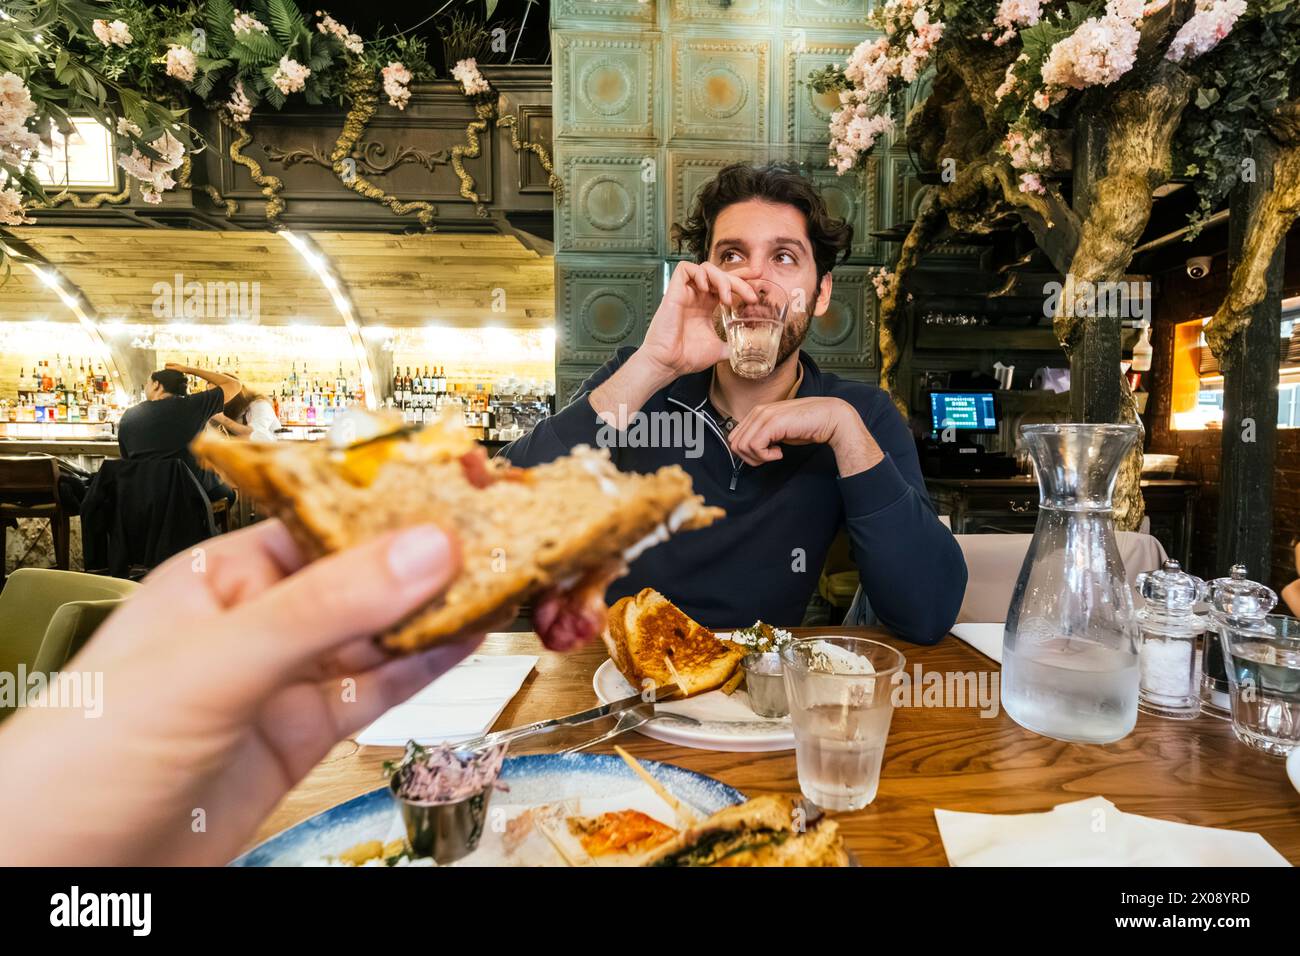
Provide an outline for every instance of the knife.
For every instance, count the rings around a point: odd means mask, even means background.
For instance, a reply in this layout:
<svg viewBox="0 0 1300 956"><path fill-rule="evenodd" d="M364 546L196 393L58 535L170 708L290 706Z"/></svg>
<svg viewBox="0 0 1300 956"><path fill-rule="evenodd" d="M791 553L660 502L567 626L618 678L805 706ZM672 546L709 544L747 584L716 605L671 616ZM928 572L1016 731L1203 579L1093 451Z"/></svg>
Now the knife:
<svg viewBox="0 0 1300 956"><path fill-rule="evenodd" d="M473 750L504 743L512 743L525 738L549 732L558 728L576 726L587 723L640 706L668 700L678 696L679 690L675 684L660 685L653 689L653 696L649 701L640 693L577 713L487 734L452 746L454 750Z"/></svg>

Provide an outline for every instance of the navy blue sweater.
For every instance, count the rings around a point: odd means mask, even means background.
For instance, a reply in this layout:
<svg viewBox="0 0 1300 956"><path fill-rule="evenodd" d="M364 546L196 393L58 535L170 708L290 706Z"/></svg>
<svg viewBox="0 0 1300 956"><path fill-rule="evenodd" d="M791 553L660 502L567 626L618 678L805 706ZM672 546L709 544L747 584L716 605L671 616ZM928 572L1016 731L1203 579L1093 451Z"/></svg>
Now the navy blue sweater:
<svg viewBox="0 0 1300 956"><path fill-rule="evenodd" d="M747 625L758 619L780 626L798 626L816 585L828 550L840 526L847 525L862 587L881 623L906 640L926 645L940 640L956 619L968 577L962 553L949 530L939 521L925 489L911 432L885 391L824 372L802 351L803 378L796 397L833 396L854 406L886 457L870 470L840 479L833 450L827 445L782 445L783 458L753 468L732 455L707 396L712 370L682 377L650 398L642 412L674 412L678 429L690 418L687 447L613 447L610 453L620 470L646 473L669 463L683 466L708 504L723 507L728 517L707 528L683 533L645 552L607 592L609 602L652 586L708 628L724 629ZM501 451L514 465L531 466L551 461L577 445L608 446L610 433L590 406L587 395L614 372L634 350L627 348L594 373L580 388L571 404Z"/></svg>

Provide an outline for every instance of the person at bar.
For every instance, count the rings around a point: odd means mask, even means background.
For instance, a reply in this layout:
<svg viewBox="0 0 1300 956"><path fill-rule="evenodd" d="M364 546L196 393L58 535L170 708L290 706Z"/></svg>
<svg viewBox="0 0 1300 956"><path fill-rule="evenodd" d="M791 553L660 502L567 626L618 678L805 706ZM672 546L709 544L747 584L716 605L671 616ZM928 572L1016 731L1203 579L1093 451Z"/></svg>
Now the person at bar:
<svg viewBox="0 0 1300 956"><path fill-rule="evenodd" d="M233 504L236 493L213 473L199 467L188 448L192 440L242 389L241 383L231 375L168 362L164 369L153 372L145 390L146 401L133 406L124 413L118 427L118 442L122 457L127 460L176 457L184 461L199 480L210 500L224 498ZM188 395L188 375L192 375L210 383L210 388Z"/></svg>
<svg viewBox="0 0 1300 956"><path fill-rule="evenodd" d="M724 507L727 519L646 552L606 591L607 602L653 586L707 627L736 627L760 619L773 625L799 625L835 535L846 524L863 589L872 617L906 640L926 645L940 640L956 619L968 575L959 545L937 517L923 480L909 427L884 390L825 372L801 348L812 321L831 305L832 269L851 246L852 226L830 215L816 187L791 167L729 165L701 189L688 221L672 230L696 261L679 263L639 348L624 348L580 386L571 404L501 451L516 466L543 464L582 444L608 447L619 468L643 473L671 463L683 466L708 504ZM713 319L719 305L756 300L748 280L772 280L789 294L792 306L773 371L760 381L743 378L732 370L724 337ZM639 415L660 423L677 417L679 428L646 427L649 435L700 433L700 442L676 441L677 447L643 447L647 442L622 440ZM543 601L536 610L539 620L563 613Z"/></svg>
<svg viewBox="0 0 1300 956"><path fill-rule="evenodd" d="M277 440L276 433L282 426L276 414L273 403L267 397L244 386L235 398L226 403L222 411L211 419L210 423L220 428L232 437L243 438L258 442L268 442Z"/></svg>

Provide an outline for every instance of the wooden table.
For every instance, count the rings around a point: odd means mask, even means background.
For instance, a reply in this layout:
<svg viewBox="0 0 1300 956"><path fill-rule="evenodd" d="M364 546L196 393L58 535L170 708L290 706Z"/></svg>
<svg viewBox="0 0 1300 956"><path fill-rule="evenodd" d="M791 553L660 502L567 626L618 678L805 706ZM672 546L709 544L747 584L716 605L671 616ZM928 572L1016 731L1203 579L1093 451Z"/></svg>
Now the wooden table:
<svg viewBox="0 0 1300 956"><path fill-rule="evenodd" d="M837 815L847 842L865 865L944 865L946 860L933 809L1011 813L1047 810L1061 803L1101 794L1125 811L1181 822L1259 832L1293 864L1300 864L1300 797L1287 780L1283 761L1256 752L1235 741L1228 722L1204 716L1188 722L1139 715L1135 732L1118 743L1101 746L1063 743L1027 732L1000 711L985 719L975 707L898 707L893 717L877 799L862 811ZM592 674L607 656L600 641L568 656L546 652L533 634L491 634L481 652L539 654L539 664L497 722L497 730L593 707ZM259 829L255 842L382 783L381 764L400 752L395 748L358 747L349 741L340 746L286 797ZM716 777L751 796L765 792L798 793L794 751L748 754L700 751L657 742L632 732L619 742L635 756L669 762ZM950 635L933 648L909 645L876 628L832 628L816 632L865 635L896 645L906 654L909 675L919 663L924 673L971 672L994 676L999 665ZM601 723L540 738L518 752L553 750L596 733Z"/></svg>

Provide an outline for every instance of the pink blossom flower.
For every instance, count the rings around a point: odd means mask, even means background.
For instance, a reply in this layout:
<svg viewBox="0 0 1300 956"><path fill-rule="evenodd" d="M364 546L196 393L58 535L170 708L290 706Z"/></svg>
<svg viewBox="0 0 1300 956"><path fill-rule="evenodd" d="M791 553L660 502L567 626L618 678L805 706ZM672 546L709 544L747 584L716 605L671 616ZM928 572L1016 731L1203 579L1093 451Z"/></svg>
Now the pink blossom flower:
<svg viewBox="0 0 1300 956"><path fill-rule="evenodd" d="M1042 169L1048 166L1051 161L1051 151L1041 133L1036 130L1026 137L1020 130L1012 129L1003 141L1003 149L1009 156L1012 166L1018 170L1033 169Z"/></svg>
<svg viewBox="0 0 1300 956"><path fill-rule="evenodd" d="M173 45L168 48L166 56L165 71L167 75L186 83L192 82L195 76L197 66L195 53L187 46Z"/></svg>
<svg viewBox="0 0 1300 956"><path fill-rule="evenodd" d="M871 114L865 103L854 106L846 106L833 112L830 123L832 165L842 174L857 165L863 155L873 147L880 134L893 132L894 122L888 114Z"/></svg>
<svg viewBox="0 0 1300 956"><path fill-rule="evenodd" d="M1001 0L993 22L997 26L1003 28L1003 33L993 42L1000 47L1017 35L1016 26L1033 26L1041 20L1042 0Z"/></svg>
<svg viewBox="0 0 1300 956"><path fill-rule="evenodd" d="M36 221L25 215L22 195L15 187L7 187L0 190L0 224L7 225L16 225L29 224Z"/></svg>
<svg viewBox="0 0 1300 956"><path fill-rule="evenodd" d="M1029 193L1046 194L1046 189L1037 173L1026 172L1021 175L1019 185L1019 191Z"/></svg>
<svg viewBox="0 0 1300 956"><path fill-rule="evenodd" d="M184 157L184 145L169 131L164 131L162 135L149 143L150 147L160 155L160 161L144 155L138 148L133 148L130 154L119 154L118 163L128 175L138 181L142 199L147 203L156 204L161 203L161 193L172 188L176 184L170 173L182 164ZM129 132L137 136L141 133L139 126L125 119L119 119L118 132L124 134Z"/></svg>
<svg viewBox="0 0 1300 956"><path fill-rule="evenodd" d="M322 18L317 27L319 33L332 35L339 39L347 50L354 54L361 54L363 50L363 42L360 36L353 33L329 15L316 10L317 16Z"/></svg>
<svg viewBox="0 0 1300 956"><path fill-rule="evenodd" d="M268 27L257 19L251 14L241 12L237 7L232 25L232 30L236 37L242 37L257 32L264 34L268 33Z"/></svg>
<svg viewBox="0 0 1300 956"><path fill-rule="evenodd" d="M1142 18L1146 0L1108 0L1106 8L1106 15L1130 21L1136 21Z"/></svg>
<svg viewBox="0 0 1300 956"><path fill-rule="evenodd" d="M886 268L880 268L872 273L871 280L878 299L882 299L897 290L898 280L897 274Z"/></svg>
<svg viewBox="0 0 1300 956"><path fill-rule="evenodd" d="M272 77L272 82L280 92L286 95L303 90L307 79L311 74L312 70L292 59L286 54L280 59L277 69Z"/></svg>
<svg viewBox="0 0 1300 956"><path fill-rule="evenodd" d="M1020 64L1028 59L1028 54L1021 54L1018 58L1009 65L1006 70L1003 81L995 92L995 98L1000 101L1014 91L1019 82L1015 74L1015 70Z"/></svg>
<svg viewBox="0 0 1300 956"><path fill-rule="evenodd" d="M231 98L226 104L227 109L234 120L241 123L245 122L252 116L253 106L246 94L241 81L237 79Z"/></svg>
<svg viewBox="0 0 1300 956"><path fill-rule="evenodd" d="M475 57L458 61L451 71L454 78L460 82L466 95L473 96L490 92L491 87L478 70Z"/></svg>
<svg viewBox="0 0 1300 956"><path fill-rule="evenodd" d="M0 162L19 167L25 166L31 154L37 150L40 144L39 135L26 128L27 121L36 112L36 106L23 80L11 71L0 74Z"/></svg>
<svg viewBox="0 0 1300 956"><path fill-rule="evenodd" d="M1054 45L1043 65L1041 75L1046 85L1082 89L1095 85L1109 85L1127 73L1134 66L1140 34L1134 22L1116 16L1108 15L1099 19L1095 18L1084 21L1074 33Z"/></svg>
<svg viewBox="0 0 1300 956"><path fill-rule="evenodd" d="M125 47L133 41L128 25L120 19L109 22L102 19L95 19L92 24L92 31L104 46L113 45Z"/></svg>
<svg viewBox="0 0 1300 956"><path fill-rule="evenodd" d="M1230 32L1239 18L1246 10L1245 0L1201 0L1196 11L1181 27L1175 36L1165 54L1166 59L1176 62L1200 56L1212 49Z"/></svg>
<svg viewBox="0 0 1300 956"><path fill-rule="evenodd" d="M411 96L408 86L412 79L412 73L400 62L392 61L381 70L384 90L389 99L389 104L399 109L404 110Z"/></svg>

